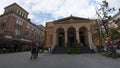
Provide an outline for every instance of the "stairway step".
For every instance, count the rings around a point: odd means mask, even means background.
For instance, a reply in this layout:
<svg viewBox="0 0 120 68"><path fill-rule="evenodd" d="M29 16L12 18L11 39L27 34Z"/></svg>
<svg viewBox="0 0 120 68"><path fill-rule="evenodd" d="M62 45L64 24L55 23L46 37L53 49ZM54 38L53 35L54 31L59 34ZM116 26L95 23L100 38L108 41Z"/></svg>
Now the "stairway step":
<svg viewBox="0 0 120 68"><path fill-rule="evenodd" d="M52 54L67 54L67 48L65 47L61 47L57 46L53 48L55 49L52 50ZM90 50L89 46L81 46L80 49L80 53L91 53L91 48Z"/></svg>
<svg viewBox="0 0 120 68"><path fill-rule="evenodd" d="M80 49L80 53L91 53L91 48L90 50L89 46L81 46Z"/></svg>
<svg viewBox="0 0 120 68"><path fill-rule="evenodd" d="M66 54L67 52L67 48L65 47L61 47L57 46L53 48L55 49L52 50L52 54Z"/></svg>

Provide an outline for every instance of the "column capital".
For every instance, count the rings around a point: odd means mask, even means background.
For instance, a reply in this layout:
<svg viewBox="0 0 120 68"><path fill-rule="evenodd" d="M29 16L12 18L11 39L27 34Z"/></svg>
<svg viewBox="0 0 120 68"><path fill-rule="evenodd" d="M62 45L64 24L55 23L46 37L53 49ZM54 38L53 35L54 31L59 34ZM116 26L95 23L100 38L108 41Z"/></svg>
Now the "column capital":
<svg viewBox="0 0 120 68"><path fill-rule="evenodd" d="M77 32L78 30L79 32L79 28L75 28Z"/></svg>
<svg viewBox="0 0 120 68"><path fill-rule="evenodd" d="M68 29L64 28L64 31L67 32L67 30Z"/></svg>

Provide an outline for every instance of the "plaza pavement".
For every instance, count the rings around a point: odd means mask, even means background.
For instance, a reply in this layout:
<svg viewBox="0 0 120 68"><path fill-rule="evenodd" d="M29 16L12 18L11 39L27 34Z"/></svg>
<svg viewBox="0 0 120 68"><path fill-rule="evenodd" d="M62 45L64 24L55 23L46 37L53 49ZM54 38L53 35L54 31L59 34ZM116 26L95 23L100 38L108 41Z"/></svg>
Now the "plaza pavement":
<svg viewBox="0 0 120 68"><path fill-rule="evenodd" d="M30 60L30 54L31 56L30 52L22 52L20 53L16 53L4 54L0 54L0 68L120 68L120 58L114 59L107 57L104 56L100 54L77 54L79 55L73 54L72 55L66 54L49 54L45 53L39 54L39 58L35 60Z"/></svg>

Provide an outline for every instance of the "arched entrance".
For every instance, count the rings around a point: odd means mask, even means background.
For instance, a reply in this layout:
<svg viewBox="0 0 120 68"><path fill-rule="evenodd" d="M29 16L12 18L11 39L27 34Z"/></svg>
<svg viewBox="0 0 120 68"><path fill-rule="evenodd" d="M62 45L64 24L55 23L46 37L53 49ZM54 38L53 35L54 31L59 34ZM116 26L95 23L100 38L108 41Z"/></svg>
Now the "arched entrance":
<svg viewBox="0 0 120 68"><path fill-rule="evenodd" d="M67 32L67 36L69 37L67 37L69 45L72 46L73 46L76 40L76 31L74 27L70 27Z"/></svg>
<svg viewBox="0 0 120 68"><path fill-rule="evenodd" d="M57 33L58 37L57 35L58 39L57 37L58 45L58 46L63 47L61 46L65 46L65 42L64 29L63 28L59 28L57 29Z"/></svg>
<svg viewBox="0 0 120 68"><path fill-rule="evenodd" d="M82 45L83 44L85 46L89 45L88 44L88 29L85 27L81 27L79 30L79 39Z"/></svg>

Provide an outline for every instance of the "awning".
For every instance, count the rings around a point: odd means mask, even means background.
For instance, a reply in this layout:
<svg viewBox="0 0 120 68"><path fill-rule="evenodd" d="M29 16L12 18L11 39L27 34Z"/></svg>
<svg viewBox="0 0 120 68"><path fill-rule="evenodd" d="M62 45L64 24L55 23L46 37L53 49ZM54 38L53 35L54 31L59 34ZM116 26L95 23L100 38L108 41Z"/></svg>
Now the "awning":
<svg viewBox="0 0 120 68"><path fill-rule="evenodd" d="M17 43L25 45L32 45L32 42L31 41L27 41L19 39L11 38L6 38L0 37L0 41L1 43L5 42L3 43L8 43L9 44L10 43L17 44Z"/></svg>

